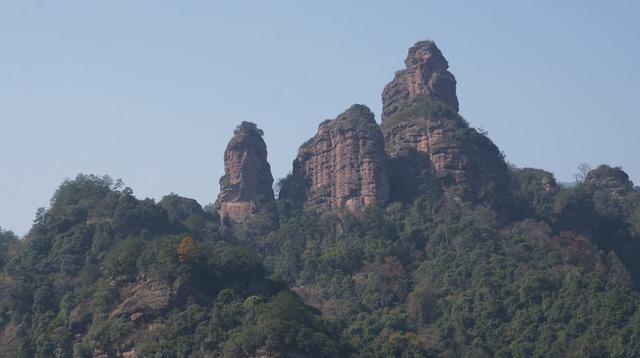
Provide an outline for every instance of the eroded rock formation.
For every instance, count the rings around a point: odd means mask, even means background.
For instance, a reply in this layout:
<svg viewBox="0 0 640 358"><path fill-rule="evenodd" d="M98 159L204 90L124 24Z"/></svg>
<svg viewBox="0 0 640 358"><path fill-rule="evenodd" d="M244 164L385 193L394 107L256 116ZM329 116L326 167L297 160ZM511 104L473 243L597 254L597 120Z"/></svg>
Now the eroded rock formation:
<svg viewBox="0 0 640 358"><path fill-rule="evenodd" d="M225 173L220 180L220 191L216 204L222 222L231 225L243 223L248 218L255 213L256 205L274 200L273 186L273 179L269 163L267 161L267 147L262 137L263 133L254 123L243 122L235 131L225 151L224 158Z"/></svg>
<svg viewBox="0 0 640 358"><path fill-rule="evenodd" d="M417 102L409 108L416 109L410 113L400 112L396 122L389 118L381 124L385 139L387 153L391 159L409 159L406 165L418 164L417 168L427 169L431 164L439 177L445 185L452 185L464 182L467 174L465 168L468 163L468 159L465 155L462 140L466 127L461 119L452 111L442 107L439 103L426 98L421 102Z"/></svg>
<svg viewBox="0 0 640 358"><path fill-rule="evenodd" d="M417 43L411 48L405 61L406 69L397 72L393 80L385 86L382 97L383 105L382 122L412 104L414 100L424 97L430 97L438 100L456 112L458 111L458 100L456 94L456 79L448 70L448 62L433 41L422 41Z"/></svg>
<svg viewBox="0 0 640 358"><path fill-rule="evenodd" d="M584 181L586 185L599 189L604 190L615 196L619 196L633 189L633 184L629 179L628 175L620 167L613 167L606 165L600 165L599 167L588 172Z"/></svg>
<svg viewBox="0 0 640 358"><path fill-rule="evenodd" d="M383 105L382 127L392 172L392 192L394 199L412 198L416 193L408 189L417 188L426 171L431 173L443 187L447 191L469 199L478 198L483 201L487 201L498 191L506 189L508 185L508 170L499 150L487 136L469 127L465 120L458 115L458 102L455 91L456 83L454 76L448 70L447 61L432 41L421 41L411 48L405 61L406 69L397 73L394 79L385 88L382 95Z"/></svg>
<svg viewBox="0 0 640 358"><path fill-rule="evenodd" d="M304 206L323 209L346 208L356 213L362 211L366 206L379 202L385 202L388 198L389 193L387 164L383 137L371 111L364 105L354 105L334 120L327 120L321 123L315 136L302 145L294 162L292 174L285 180L280 192L280 197L304 204Z"/></svg>

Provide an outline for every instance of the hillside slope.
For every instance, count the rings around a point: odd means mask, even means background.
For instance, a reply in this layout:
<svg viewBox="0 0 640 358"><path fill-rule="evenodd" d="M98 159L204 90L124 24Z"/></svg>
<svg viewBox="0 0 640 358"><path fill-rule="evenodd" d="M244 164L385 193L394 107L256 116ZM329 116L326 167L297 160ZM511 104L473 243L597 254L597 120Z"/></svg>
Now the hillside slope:
<svg viewBox="0 0 640 358"><path fill-rule="evenodd" d="M279 195L276 199L263 133L253 122L243 122L237 128L224 154L225 170L218 199L205 210L194 200L171 194L158 201L137 199L130 188L109 178L82 174L61 184L47 208L38 209L32 230L21 240L0 228L0 357L586 357L640 357L640 191L621 168L600 165L571 187L558 185L552 174L540 169L511 167L487 134L471 127L459 114L455 79L444 56L432 41L420 41L409 50L405 66L384 89L382 122L379 126L369 108L356 104L334 119L321 122L316 135L300 147L290 175L279 181Z"/></svg>

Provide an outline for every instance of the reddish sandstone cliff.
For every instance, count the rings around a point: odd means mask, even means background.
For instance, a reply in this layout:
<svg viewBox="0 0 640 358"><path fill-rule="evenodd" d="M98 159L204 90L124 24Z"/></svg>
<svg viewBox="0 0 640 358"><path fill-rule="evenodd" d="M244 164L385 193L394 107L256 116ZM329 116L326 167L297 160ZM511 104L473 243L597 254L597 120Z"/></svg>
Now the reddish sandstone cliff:
<svg viewBox="0 0 640 358"><path fill-rule="evenodd" d="M438 100L456 112L458 111L458 100L456 94L456 79L448 70L448 62L433 41L421 41L409 49L408 55L405 61L406 69L397 72L393 80L385 86L382 97L383 104L382 121L383 121L406 108L416 100L422 97L430 97Z"/></svg>
<svg viewBox="0 0 640 358"><path fill-rule="evenodd" d="M354 105L335 119L325 121L320 124L317 134L302 146L294 162L292 174L285 180L280 192L280 197L302 203L306 207L325 209L346 208L355 213L360 212L367 206L376 203L384 203L388 198L389 192L387 166L383 137L371 111L364 105Z"/></svg>
<svg viewBox="0 0 640 358"><path fill-rule="evenodd" d="M220 180L220 191L217 201L218 211L222 222L233 225L242 223L255 212L256 206L259 202L274 201L274 195L272 187L273 181L270 166L267 160L267 150L266 145L262 138L262 132L255 124L248 122L243 122L236 130L226 149L224 156L225 173Z"/></svg>
<svg viewBox="0 0 640 358"><path fill-rule="evenodd" d="M432 41L421 41L411 48L405 61L406 69L397 73L393 80L385 88L382 95L383 111L381 128L383 132L392 172L392 193L394 199L411 198L415 193L406 190L419 185L415 178L423 177L425 172L429 172L446 191L466 199L478 199L482 201L492 201L498 191L504 191L508 185L508 170L499 150L487 136L472 129L458 113L458 102L455 91L456 83L454 76L448 70L447 61Z"/></svg>

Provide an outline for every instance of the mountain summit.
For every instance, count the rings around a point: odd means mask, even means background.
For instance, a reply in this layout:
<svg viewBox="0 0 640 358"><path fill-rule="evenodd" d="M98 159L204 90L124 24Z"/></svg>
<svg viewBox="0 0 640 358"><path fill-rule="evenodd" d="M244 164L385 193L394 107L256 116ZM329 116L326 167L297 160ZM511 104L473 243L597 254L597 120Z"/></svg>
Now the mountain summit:
<svg viewBox="0 0 640 358"><path fill-rule="evenodd" d="M397 72L393 80L385 86L382 97L383 107L382 122L405 108L418 98L426 97L438 100L454 111L458 112L458 100L456 94L456 79L448 70L448 62L433 41L420 41L410 48L405 62L406 68Z"/></svg>

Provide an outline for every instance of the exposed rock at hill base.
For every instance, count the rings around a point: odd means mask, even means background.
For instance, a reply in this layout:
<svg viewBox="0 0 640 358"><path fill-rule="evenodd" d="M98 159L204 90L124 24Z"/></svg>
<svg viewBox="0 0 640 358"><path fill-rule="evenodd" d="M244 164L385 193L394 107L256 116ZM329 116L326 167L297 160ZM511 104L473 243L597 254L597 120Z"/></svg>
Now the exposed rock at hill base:
<svg viewBox="0 0 640 358"><path fill-rule="evenodd" d="M273 179L270 166L267 160L267 150L266 145L262 137L263 133L254 123L243 122L237 128L225 151L224 158L224 165L225 173L220 180L220 191L216 204L222 222L231 225L243 223L255 212L257 204L274 200L273 186Z"/></svg>
<svg viewBox="0 0 640 358"><path fill-rule="evenodd" d="M311 207L324 210L339 208L346 208L355 213L361 212L368 205L385 202L389 196L388 170L383 137L371 111L364 105L354 105L335 119L325 121L320 124L316 135L300 147L298 155L293 164L292 174L283 181L279 197Z"/></svg>
<svg viewBox="0 0 640 358"><path fill-rule="evenodd" d="M148 316L152 317L161 313L165 310L169 308L176 293L176 287L163 280L155 278L140 278L139 280L128 284L126 286L119 288L121 297L125 298L109 315L110 320L116 317L125 317L131 320L136 320L143 316Z"/></svg>

